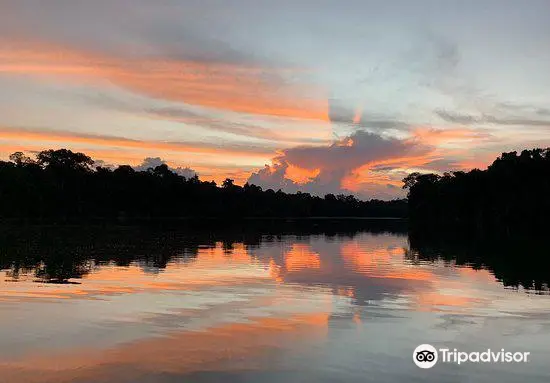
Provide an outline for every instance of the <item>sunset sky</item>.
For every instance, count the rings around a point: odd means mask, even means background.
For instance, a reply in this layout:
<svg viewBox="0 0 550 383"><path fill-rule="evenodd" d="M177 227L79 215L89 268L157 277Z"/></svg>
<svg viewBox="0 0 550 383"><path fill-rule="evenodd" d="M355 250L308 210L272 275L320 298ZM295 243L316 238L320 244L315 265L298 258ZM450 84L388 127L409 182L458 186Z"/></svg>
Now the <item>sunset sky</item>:
<svg viewBox="0 0 550 383"><path fill-rule="evenodd" d="M486 166L503 151L550 146L550 7L548 0L380 1L268 0L116 0L0 0L0 160L15 151L33 152L62 147L85 152L104 165L167 163L185 174L195 170L203 180L221 181L228 176L241 185L248 181L267 188L316 193L353 193L362 198L392 198L402 196L401 179L412 171L438 172Z"/></svg>

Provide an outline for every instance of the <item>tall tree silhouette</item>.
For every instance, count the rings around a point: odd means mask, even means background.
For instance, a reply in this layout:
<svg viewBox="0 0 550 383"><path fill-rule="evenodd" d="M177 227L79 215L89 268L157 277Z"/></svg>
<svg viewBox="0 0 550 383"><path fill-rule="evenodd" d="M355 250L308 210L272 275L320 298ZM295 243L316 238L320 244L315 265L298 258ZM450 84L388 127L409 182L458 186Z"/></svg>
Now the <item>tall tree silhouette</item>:
<svg viewBox="0 0 550 383"><path fill-rule="evenodd" d="M90 171L94 161L86 155L82 153L73 153L72 151L65 149L58 150L48 150L40 152L37 156L37 163L42 166L48 169L75 170L82 171Z"/></svg>

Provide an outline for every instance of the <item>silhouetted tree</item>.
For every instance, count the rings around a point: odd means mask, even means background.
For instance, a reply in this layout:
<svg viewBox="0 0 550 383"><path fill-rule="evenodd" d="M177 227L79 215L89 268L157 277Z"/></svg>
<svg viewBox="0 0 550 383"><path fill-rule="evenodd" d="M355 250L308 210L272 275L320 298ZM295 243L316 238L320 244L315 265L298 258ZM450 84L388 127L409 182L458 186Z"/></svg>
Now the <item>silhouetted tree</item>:
<svg viewBox="0 0 550 383"><path fill-rule="evenodd" d="M48 150L40 152L37 156L37 163L42 166L48 168L72 170L90 171L94 161L86 155L82 153L73 153L72 151L65 149L61 149L59 150Z"/></svg>
<svg viewBox="0 0 550 383"><path fill-rule="evenodd" d="M233 187L234 185L234 180L232 179L227 178L223 181L222 186L225 189L229 189Z"/></svg>
<svg viewBox="0 0 550 383"><path fill-rule="evenodd" d="M224 218L255 217L376 216L404 217L406 213L406 200L382 201L360 201L351 195L328 195L323 198L304 193L290 194L271 190L263 191L259 186L247 184L243 187L236 185L232 179L226 178L219 188L215 182L203 182L196 175L188 179L179 175L164 164L140 172L128 165L122 165L113 170L101 166L93 168L94 161L85 154L61 149L44 151L37 154L35 161L21 153L14 153L10 158L12 162L0 162L0 220L9 218L43 220L124 219L173 219L185 217L219 217Z"/></svg>
<svg viewBox="0 0 550 383"><path fill-rule="evenodd" d="M427 228L434 229L459 229L482 233L495 230L510 233L519 230L526 231L539 230L550 226L550 167L550 149L523 150L519 156L516 152L504 153L499 157L485 170L474 169L468 172L458 171L441 175L412 173L403 180L404 188L408 190L409 215L412 226L417 229Z"/></svg>
<svg viewBox="0 0 550 383"><path fill-rule="evenodd" d="M36 163L31 158L27 156L22 152L15 152L9 156L9 160L14 163L18 166L23 166L28 164L32 164Z"/></svg>

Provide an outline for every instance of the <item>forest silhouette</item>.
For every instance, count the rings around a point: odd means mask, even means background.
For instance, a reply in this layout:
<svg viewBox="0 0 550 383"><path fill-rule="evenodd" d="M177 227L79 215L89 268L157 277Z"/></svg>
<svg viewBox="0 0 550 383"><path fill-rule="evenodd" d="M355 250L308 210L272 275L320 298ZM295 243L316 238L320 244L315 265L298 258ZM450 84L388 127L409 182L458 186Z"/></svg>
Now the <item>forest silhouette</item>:
<svg viewBox="0 0 550 383"><path fill-rule="evenodd" d="M510 235L520 232L527 233L542 232L550 226L550 148L542 149L524 150L518 155L516 151L501 154L486 170L475 169L468 172L458 171L441 175L413 173L404 179L404 188L408 190L409 221L411 230L422 231L434 230L439 231L458 231L476 234L500 233Z"/></svg>
<svg viewBox="0 0 550 383"><path fill-rule="evenodd" d="M537 149L503 153L486 170L456 171L441 175L412 173L403 180L408 193L407 199L362 201L351 195L328 195L321 197L299 192L292 194L248 184L237 186L232 179L226 179L219 187L215 182L201 181L196 175L188 178L177 174L165 164L139 171L128 165L122 165L113 169L94 165L94 160L85 154L62 149L42 151L33 159L20 152L12 154L9 162L0 161L0 220L22 219L31 221L132 220L159 220L189 218L300 218L323 217L408 217L411 231L458 230L482 234L493 232L511 233L540 231L550 226L550 149Z"/></svg>
<svg viewBox="0 0 550 383"><path fill-rule="evenodd" d="M41 151L34 160L21 152L11 154L9 162L0 161L0 218L5 220L22 219L32 221L131 220L160 220L190 218L297 217L406 217L406 200L383 201L379 200L362 201L351 195L338 195L328 194L323 198L305 193L290 194L269 189L264 191L259 186L248 184L237 186L232 179L226 179L220 187L213 182L202 181L196 176L188 178L173 172L166 163L140 172L128 165L121 165L114 169L106 167L94 167L94 160L85 154L61 149Z"/></svg>

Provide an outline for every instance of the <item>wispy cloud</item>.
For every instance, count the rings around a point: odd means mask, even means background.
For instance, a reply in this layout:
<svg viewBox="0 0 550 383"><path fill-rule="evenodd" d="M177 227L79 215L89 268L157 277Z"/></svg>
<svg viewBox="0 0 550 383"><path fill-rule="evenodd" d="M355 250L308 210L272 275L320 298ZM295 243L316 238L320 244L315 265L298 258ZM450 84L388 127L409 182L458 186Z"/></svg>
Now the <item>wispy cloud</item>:
<svg viewBox="0 0 550 383"><path fill-rule="evenodd" d="M436 110L436 114L442 119L447 122L455 124L470 125L481 124L488 124L506 126L522 126L527 127L531 126L538 127L550 127L550 118L542 118L540 117L550 116L550 114L547 114L548 110L540 108L536 110L536 112L530 115L517 116L509 115L502 115L498 116L490 114L482 114L478 115L446 111L444 110Z"/></svg>
<svg viewBox="0 0 550 383"><path fill-rule="evenodd" d="M145 141L135 140L125 138L109 136L86 134L81 134L51 130L35 130L16 128L0 128L0 140L11 140L40 142L45 148L48 144L57 143L67 143L86 144L95 147L109 147L129 149L141 149L157 151L168 151L186 153L196 153L204 155L219 155L245 157L258 157L262 158L266 155L274 152L262 146L251 146L241 145L229 146L221 144L198 142Z"/></svg>
<svg viewBox="0 0 550 383"><path fill-rule="evenodd" d="M443 144L460 144L463 148L468 142L477 145L481 142L486 141L495 140L495 137L490 133L481 129L474 129L456 128L446 129L426 127L412 128L412 135L423 144L436 146Z"/></svg>
<svg viewBox="0 0 550 383"><path fill-rule="evenodd" d="M80 81L101 80L108 81L127 89L154 98L175 101L218 109L259 115L276 116L326 121L327 117L326 99L321 89L304 81L296 81L301 77L306 78L303 68L275 68L228 63L179 60L162 57L124 59L95 52L71 49L50 43L4 41L0 41L0 73L48 76L70 76Z"/></svg>

